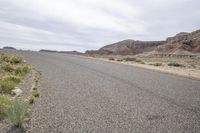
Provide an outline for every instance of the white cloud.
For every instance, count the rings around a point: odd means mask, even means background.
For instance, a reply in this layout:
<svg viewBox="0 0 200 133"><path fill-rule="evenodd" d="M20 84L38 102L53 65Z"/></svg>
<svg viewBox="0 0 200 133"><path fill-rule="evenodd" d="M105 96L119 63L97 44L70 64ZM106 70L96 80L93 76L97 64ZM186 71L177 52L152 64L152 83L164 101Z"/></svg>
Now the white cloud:
<svg viewBox="0 0 200 133"><path fill-rule="evenodd" d="M200 20L196 19L200 17L200 12L198 6L200 3L198 0L179 0L175 1L163 0L142 0L138 1L134 0L62 0L0 0L0 39L1 45L14 45L21 48L25 48L36 49L45 48L71 50L79 50L83 51L89 49L95 49L107 44L129 38L139 40L159 40L176 33L180 31L190 31L199 28L200 24Z"/></svg>
<svg viewBox="0 0 200 133"><path fill-rule="evenodd" d="M113 14L109 14L105 11L110 11L111 13L115 13L118 15L122 15L128 17L133 16L131 17L136 17L139 13L136 8L133 8L133 6L127 4L122 1L117 0L103 1L97 0L95 1L87 0L83 2L82 0L50 0L52 1L46 0L16 0L15 5L31 13L34 12L36 16L38 14L45 17L47 16L61 21L73 23L78 25L90 27L94 28L99 27L97 28L102 28L114 30L122 32L126 32L130 30L131 28L135 28L136 29L137 27L141 28L141 25L137 22L133 24L122 23L122 22L127 21L122 19L117 16L113 16Z"/></svg>

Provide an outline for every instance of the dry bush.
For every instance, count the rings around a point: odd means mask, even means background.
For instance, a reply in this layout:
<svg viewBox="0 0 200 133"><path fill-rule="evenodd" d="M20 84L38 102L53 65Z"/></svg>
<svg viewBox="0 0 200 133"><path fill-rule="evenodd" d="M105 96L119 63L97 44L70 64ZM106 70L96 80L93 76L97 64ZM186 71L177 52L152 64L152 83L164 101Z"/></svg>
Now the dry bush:
<svg viewBox="0 0 200 133"><path fill-rule="evenodd" d="M8 108L7 112L6 112L9 119L15 126L20 127L21 127L24 122L25 119L28 113L29 105L29 103L20 99L16 99L12 101Z"/></svg>
<svg viewBox="0 0 200 133"><path fill-rule="evenodd" d="M136 58L130 57L126 57L122 60L129 61L136 61Z"/></svg>
<svg viewBox="0 0 200 133"><path fill-rule="evenodd" d="M186 67L182 64L176 63L169 63L168 66L181 67Z"/></svg>

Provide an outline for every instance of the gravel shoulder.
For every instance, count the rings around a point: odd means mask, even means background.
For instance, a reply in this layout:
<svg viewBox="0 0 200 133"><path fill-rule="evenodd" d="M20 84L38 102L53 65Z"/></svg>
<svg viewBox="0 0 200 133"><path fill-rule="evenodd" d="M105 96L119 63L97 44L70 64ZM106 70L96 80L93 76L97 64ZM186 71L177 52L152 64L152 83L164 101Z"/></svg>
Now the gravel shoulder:
<svg viewBox="0 0 200 133"><path fill-rule="evenodd" d="M1 66L1 70L4 70L0 75L2 74L3 76L3 78L7 76L8 77L18 77L21 79L17 82L12 81L15 83L16 83L13 89L17 90L17 89L21 91L19 92L16 91L12 93L2 93L1 91L1 94L9 97L10 99L15 100L17 99L15 98L19 98L25 101L29 101L30 96L32 95L32 91L33 87L37 88L39 84L38 82L36 85L36 79L39 80L40 76L39 72L37 71L33 68L24 60L23 59L23 64L21 62L17 64L12 64L15 70L21 66L24 65L24 64L29 66L27 73L26 73L23 75L18 75L14 72L13 71L9 72L2 68L2 66ZM28 116L26 117L22 127L20 127L14 126L13 121L12 121L5 115L7 112L3 115L6 117L1 117L4 119L0 119L0 133L17 133L26 132L28 129L29 124L29 120L30 120ZM6 62L10 61L9 64L12 60L16 61L20 61L24 58L21 59L19 55L15 55L13 54L9 55L8 53L13 53L14 52L9 51L1 51L0 49L0 52L6 53L4 58L7 58L8 61ZM11 111L13 112L17 111L16 112L20 110L19 108L21 107L17 106L16 108ZM17 113L18 115L14 118L17 119L23 116ZM6 105L6 103L5 101L1 101L2 103L1 105ZM10 104L6 106L13 106L13 104ZM3 106L1 106L0 110L1 109L4 109ZM14 57L18 59L15 60L13 59ZM5 61L6 60L1 60L2 62ZM8 79L6 80L11 81L13 80L8 80ZM30 112L32 111L29 108ZM4 63L0 64L2 65Z"/></svg>
<svg viewBox="0 0 200 133"><path fill-rule="evenodd" d="M34 70L31 70L24 78L19 85L16 86L18 87L23 91L21 95L19 96L22 97L23 99L27 99L27 98L30 94L31 86L33 85L34 81ZM29 118L28 117L25 123L24 122L24 127L20 129L21 128L18 128L14 127L12 123L7 119L0 121L0 133L19 133L26 132L26 131L28 128L28 122Z"/></svg>

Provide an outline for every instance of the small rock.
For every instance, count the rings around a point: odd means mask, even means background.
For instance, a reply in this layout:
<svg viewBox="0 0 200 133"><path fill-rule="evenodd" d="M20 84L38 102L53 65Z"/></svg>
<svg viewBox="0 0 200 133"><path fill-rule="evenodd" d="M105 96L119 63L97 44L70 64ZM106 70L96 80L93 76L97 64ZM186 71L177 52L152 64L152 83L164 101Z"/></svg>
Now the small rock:
<svg viewBox="0 0 200 133"><path fill-rule="evenodd" d="M17 87L16 86L14 90L12 90L11 94L15 96L20 96L18 95L22 94L23 91L19 88Z"/></svg>

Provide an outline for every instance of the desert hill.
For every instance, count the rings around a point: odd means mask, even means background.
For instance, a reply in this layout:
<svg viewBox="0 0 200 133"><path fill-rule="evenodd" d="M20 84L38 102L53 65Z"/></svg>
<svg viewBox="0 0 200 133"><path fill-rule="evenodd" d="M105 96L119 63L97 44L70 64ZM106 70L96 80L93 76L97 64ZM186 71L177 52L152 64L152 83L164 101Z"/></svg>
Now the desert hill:
<svg viewBox="0 0 200 133"><path fill-rule="evenodd" d="M103 47L96 51L95 50L91 51L86 51L87 54L101 54L99 55L107 54L111 54L118 55L116 54L125 55L132 55L141 53L146 52L152 51L153 50L158 46L162 45L166 42L164 41L142 41L128 40L124 40L113 44L107 45Z"/></svg>
<svg viewBox="0 0 200 133"><path fill-rule="evenodd" d="M190 33L182 32L177 34L173 37L170 37L166 39L166 43L164 45L160 46L159 45L155 51L159 53L176 54L183 54L196 53L200 53L200 30L198 30Z"/></svg>
<svg viewBox="0 0 200 133"><path fill-rule="evenodd" d="M91 54L110 55L134 55L143 53L147 53L166 54L191 54L200 53L200 30L195 31L190 33L183 32L179 33L172 37L167 38L165 41L143 41L127 40L121 41L113 44L107 45L103 47L98 50L92 50L86 51L86 54Z"/></svg>

